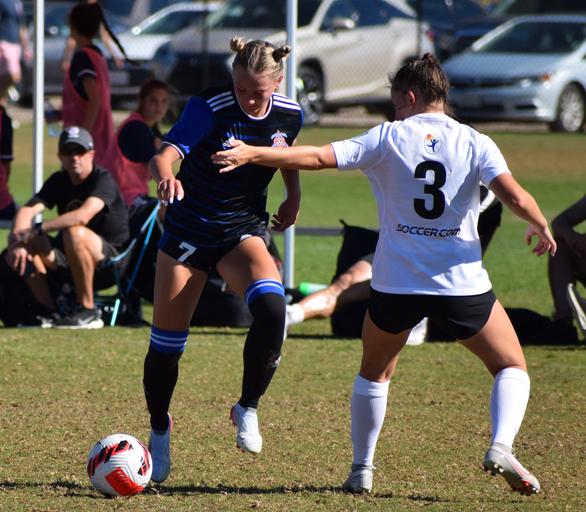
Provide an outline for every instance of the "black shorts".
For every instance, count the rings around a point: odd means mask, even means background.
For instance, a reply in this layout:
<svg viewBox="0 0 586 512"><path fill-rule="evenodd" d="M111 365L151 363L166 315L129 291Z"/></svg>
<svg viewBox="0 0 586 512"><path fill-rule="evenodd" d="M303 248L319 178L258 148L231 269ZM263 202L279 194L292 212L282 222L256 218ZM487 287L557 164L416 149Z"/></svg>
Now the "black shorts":
<svg viewBox="0 0 586 512"><path fill-rule="evenodd" d="M492 290L479 295L465 296L425 295L391 294L379 292L371 288L368 310L371 319L378 328L384 331L395 334L412 328L425 317L427 317L456 339L466 339L476 334L487 322L496 299Z"/></svg>
<svg viewBox="0 0 586 512"><path fill-rule="evenodd" d="M163 234L159 242L158 247L161 251L185 265L206 272L214 269L218 262L235 247L242 241L253 236L260 236L266 243L266 229L263 234L259 233L244 234L221 245L212 247L208 247L204 246L196 247L193 243L182 240L166 231Z"/></svg>
<svg viewBox="0 0 586 512"><path fill-rule="evenodd" d="M57 266L62 269L69 269L69 264L66 257L64 247L62 235L60 234L55 237L48 237L52 248L55 252ZM102 251L105 257L102 261L97 264L96 270L99 270L103 264L113 257L117 256L119 253L119 249L100 236L102 243Z"/></svg>

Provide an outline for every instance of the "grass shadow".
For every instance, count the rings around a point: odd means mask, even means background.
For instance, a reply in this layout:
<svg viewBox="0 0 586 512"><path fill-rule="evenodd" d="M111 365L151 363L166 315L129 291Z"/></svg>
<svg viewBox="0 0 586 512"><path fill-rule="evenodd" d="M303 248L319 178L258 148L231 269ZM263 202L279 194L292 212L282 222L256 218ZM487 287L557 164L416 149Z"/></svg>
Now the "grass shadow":
<svg viewBox="0 0 586 512"><path fill-rule="evenodd" d="M58 479L50 482L34 482L29 481L25 482L15 482L10 480L0 481L0 491L43 489L47 489L57 491L68 491L63 493L64 496L73 497L85 497L92 498L103 497L95 493L90 486L71 481Z"/></svg>
<svg viewBox="0 0 586 512"><path fill-rule="evenodd" d="M345 493L340 486L323 486L301 485L297 486L251 487L242 487L222 485L213 486L201 485L183 485L173 486L164 485L160 486L151 486L144 490L144 494L173 495L210 494L243 495L295 494L300 493ZM367 496L375 498L391 498L395 496L391 493L375 493Z"/></svg>

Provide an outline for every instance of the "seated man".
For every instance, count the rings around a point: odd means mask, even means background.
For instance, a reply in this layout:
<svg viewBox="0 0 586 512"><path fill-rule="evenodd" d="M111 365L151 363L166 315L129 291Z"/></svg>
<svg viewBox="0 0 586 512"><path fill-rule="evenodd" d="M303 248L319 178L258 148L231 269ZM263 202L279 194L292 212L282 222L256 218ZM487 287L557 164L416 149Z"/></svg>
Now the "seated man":
<svg viewBox="0 0 586 512"><path fill-rule="evenodd" d="M586 220L586 195L578 201L554 218L552 222L552 230L558 246L557 253L549 258L548 270L550 287L554 303L553 320L572 324L572 312L576 318L578 324L586 337L586 301L579 296L574 286L579 281L586 286L586 233L579 233L573 228Z"/></svg>
<svg viewBox="0 0 586 512"><path fill-rule="evenodd" d="M94 147L91 135L84 128L70 127L61 132L57 153L63 168L50 176L39 191L17 212L9 238L7 261L12 269L24 277L37 301L49 311L56 311L56 306L47 282L47 271L66 269L70 271L75 290L76 304L63 314L53 316L53 326L65 328L98 328L104 326L100 314L94 307L94 275L101 263L118 254L129 235L127 211L118 188L109 172L94 165ZM58 215L54 218L35 223L35 217L45 209L57 208ZM51 232L59 232L55 238L46 235Z"/></svg>

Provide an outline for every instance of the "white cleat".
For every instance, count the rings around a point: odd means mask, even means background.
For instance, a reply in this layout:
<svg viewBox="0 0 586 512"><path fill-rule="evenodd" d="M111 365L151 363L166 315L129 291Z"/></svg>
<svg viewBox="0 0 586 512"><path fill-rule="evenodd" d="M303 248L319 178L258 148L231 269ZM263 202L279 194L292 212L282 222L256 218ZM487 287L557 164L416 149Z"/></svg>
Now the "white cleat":
<svg viewBox="0 0 586 512"><path fill-rule="evenodd" d="M522 465L516 458L513 449L499 443L495 443L489 449L485 455L483 463L484 470L489 472L493 475L501 474L514 491L527 496L538 493L540 489L540 485L536 477L525 468Z"/></svg>
<svg viewBox="0 0 586 512"><path fill-rule="evenodd" d="M153 467L151 479L157 483L161 483L166 480L170 473L171 467L170 444L170 439L172 428L172 417L168 413L169 423L168 429L163 433L158 433L154 430L151 429L148 448L151 454Z"/></svg>
<svg viewBox="0 0 586 512"><path fill-rule="evenodd" d="M372 466L353 464L349 475L342 487L344 491L357 494L371 493L373 484L373 473L374 467Z"/></svg>
<svg viewBox="0 0 586 512"><path fill-rule="evenodd" d="M230 418L233 424L237 428L236 437L236 445L241 451L257 454L261 452L262 448L262 437L259 431L257 414L256 409L249 407L246 408L237 403L232 408L230 414Z"/></svg>

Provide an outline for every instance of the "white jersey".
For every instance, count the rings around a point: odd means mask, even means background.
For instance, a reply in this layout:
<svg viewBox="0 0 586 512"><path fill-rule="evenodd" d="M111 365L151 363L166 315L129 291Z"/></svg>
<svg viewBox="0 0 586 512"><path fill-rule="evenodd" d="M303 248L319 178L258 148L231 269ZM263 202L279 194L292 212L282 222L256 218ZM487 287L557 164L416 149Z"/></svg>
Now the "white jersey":
<svg viewBox="0 0 586 512"><path fill-rule="evenodd" d="M367 175L377 202L381 230L373 264L372 288L380 292L402 294L454 295L475 295L490 291L491 284L481 258L481 248L477 230L480 198L480 182L488 186L497 175L510 172L502 154L491 139L443 114L427 113L391 123L384 123L353 139L332 143L339 169L361 169Z"/></svg>

